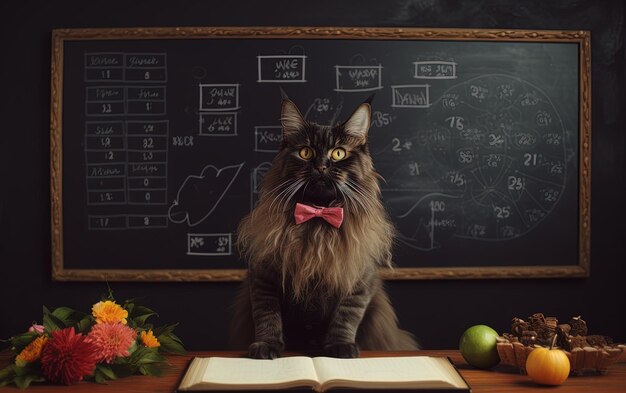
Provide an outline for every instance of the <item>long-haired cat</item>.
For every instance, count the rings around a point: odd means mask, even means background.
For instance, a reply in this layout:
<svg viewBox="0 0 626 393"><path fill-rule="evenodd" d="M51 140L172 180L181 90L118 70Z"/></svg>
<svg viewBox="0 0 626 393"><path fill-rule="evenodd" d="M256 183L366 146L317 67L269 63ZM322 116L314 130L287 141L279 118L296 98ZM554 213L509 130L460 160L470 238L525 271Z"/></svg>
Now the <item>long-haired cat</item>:
<svg viewBox="0 0 626 393"><path fill-rule="evenodd" d="M286 347L295 350L311 350L335 357L358 357L359 349L380 350L417 349L417 344L409 333L398 328L397 319L378 273L379 266L391 266L391 249L395 232L382 203L377 173L374 169L367 144L371 113L369 100L359 106L345 122L332 126L323 126L305 121L295 104L285 97L281 115L283 143L262 183L258 205L240 224L238 231L238 244L242 255L248 261L248 272L235 303L233 331L235 345L248 347L248 356L255 358L276 358Z"/></svg>

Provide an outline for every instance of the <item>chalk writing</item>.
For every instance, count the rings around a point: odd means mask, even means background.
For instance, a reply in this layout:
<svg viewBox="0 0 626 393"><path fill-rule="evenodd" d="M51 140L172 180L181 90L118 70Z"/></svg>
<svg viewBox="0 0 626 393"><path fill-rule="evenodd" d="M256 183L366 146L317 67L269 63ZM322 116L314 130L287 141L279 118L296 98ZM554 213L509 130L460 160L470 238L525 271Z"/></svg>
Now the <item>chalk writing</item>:
<svg viewBox="0 0 626 393"><path fill-rule="evenodd" d="M283 83L292 82L301 83L306 82L305 69L306 71L306 56L302 55L261 55L257 56L258 72L258 77L257 82L262 83Z"/></svg>
<svg viewBox="0 0 626 393"><path fill-rule="evenodd" d="M254 151L259 152L269 152L271 153L279 151L282 141L282 126L255 126L255 140Z"/></svg>
<svg viewBox="0 0 626 393"><path fill-rule="evenodd" d="M187 236L187 255L205 256L209 256L232 255L232 233L212 233L208 234L204 233L189 233Z"/></svg>
<svg viewBox="0 0 626 393"><path fill-rule="evenodd" d="M199 84L199 97L200 101L199 106L199 111L226 111L239 109L239 84Z"/></svg>
<svg viewBox="0 0 626 393"><path fill-rule="evenodd" d="M203 136L237 136L237 112L216 112L214 113L200 113L199 118L199 134Z"/></svg>
<svg viewBox="0 0 626 393"><path fill-rule="evenodd" d="M456 71L457 63L449 61L419 61L413 63L415 67L414 78L419 79L453 79L457 78Z"/></svg>
<svg viewBox="0 0 626 393"><path fill-rule="evenodd" d="M501 241L519 237L530 231L551 213L562 197L566 179L566 165L562 143L565 131L558 112L546 94L538 87L528 82L505 75L483 75L450 87L433 103L417 133L417 144L406 144L413 139L401 135L392 139L389 151L399 158L389 171L383 196L391 199L390 208L395 211L401 241L409 247L428 251L443 247L451 236L481 241ZM417 107L428 103L428 89L421 85L392 86L393 107ZM408 209L400 196L403 187L423 195ZM434 192L420 192L426 180ZM420 67L421 76L432 76L425 67ZM394 200L398 200L398 207L394 210Z"/></svg>
<svg viewBox="0 0 626 393"><path fill-rule="evenodd" d="M337 65L335 66L336 82L336 86L334 90L340 92L355 92L379 90L383 88L382 83L382 65L379 65L373 66L347 66Z"/></svg>
<svg viewBox="0 0 626 393"><path fill-rule="evenodd" d="M399 85L395 86L392 86L392 107L399 108L427 108L430 106L429 91L429 85Z"/></svg>
<svg viewBox="0 0 626 393"><path fill-rule="evenodd" d="M170 206L168 213L169 219L173 222L179 224L186 223L189 227L193 227L201 223L213 213L230 188L240 172L245 162L239 164L226 166L219 169L211 164L204 167L199 175L188 175L179 188L175 199ZM204 201L200 206L196 201Z"/></svg>

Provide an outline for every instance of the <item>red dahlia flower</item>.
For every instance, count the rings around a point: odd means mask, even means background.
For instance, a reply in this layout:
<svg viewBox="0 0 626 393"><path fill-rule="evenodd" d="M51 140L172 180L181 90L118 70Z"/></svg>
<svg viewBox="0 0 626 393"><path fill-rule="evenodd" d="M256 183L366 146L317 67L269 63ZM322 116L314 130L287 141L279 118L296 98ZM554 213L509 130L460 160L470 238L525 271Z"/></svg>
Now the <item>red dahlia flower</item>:
<svg viewBox="0 0 626 393"><path fill-rule="evenodd" d="M74 328L73 327L51 332L51 339L48 340L42 351L41 360L41 365L43 373L47 380L56 383L62 383L68 385L81 380L86 376L91 375L94 371L98 357L97 348L94 344L86 340L87 337L80 334L76 334Z"/></svg>

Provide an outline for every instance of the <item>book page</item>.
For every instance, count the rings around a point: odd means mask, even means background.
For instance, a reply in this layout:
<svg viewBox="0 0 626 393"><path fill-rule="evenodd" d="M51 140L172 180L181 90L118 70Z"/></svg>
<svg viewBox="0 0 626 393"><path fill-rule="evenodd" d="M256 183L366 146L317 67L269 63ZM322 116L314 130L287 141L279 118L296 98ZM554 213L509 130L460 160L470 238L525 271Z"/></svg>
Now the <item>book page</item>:
<svg viewBox="0 0 626 393"><path fill-rule="evenodd" d="M229 385L243 387L252 385L293 386L299 386L292 384L284 384L295 381L306 381L305 385L317 384L317 376L311 358L305 357L289 357L266 360L242 358L211 357L201 378L202 385L222 385L225 390Z"/></svg>
<svg viewBox="0 0 626 393"><path fill-rule="evenodd" d="M313 359L320 383L326 388L339 386L346 387L380 386L425 387L466 387L465 383L454 368L446 358L438 358L423 356L413 356L411 357L391 357L344 359L339 359L324 357L318 357Z"/></svg>

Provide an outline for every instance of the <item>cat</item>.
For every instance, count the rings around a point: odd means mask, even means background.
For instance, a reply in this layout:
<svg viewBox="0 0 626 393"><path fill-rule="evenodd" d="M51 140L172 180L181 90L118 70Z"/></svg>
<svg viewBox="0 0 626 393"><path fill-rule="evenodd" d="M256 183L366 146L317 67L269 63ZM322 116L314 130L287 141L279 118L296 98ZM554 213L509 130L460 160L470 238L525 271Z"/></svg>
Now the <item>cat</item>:
<svg viewBox="0 0 626 393"><path fill-rule="evenodd" d="M347 120L334 126L324 126L306 121L295 104L284 96L281 111L283 142L261 184L259 203L239 224L237 241L240 253L248 262L248 271L234 304L232 333L235 345L241 348L247 347L249 358L278 358L284 349L320 351L327 356L346 358L358 357L360 350L415 350L419 347L411 334L399 328L397 318L378 273L379 266L390 267L395 231L382 204L378 181L380 176L374 169L368 146L368 132L371 121L371 98L360 104ZM296 223L298 214L308 216L308 221Z"/></svg>

